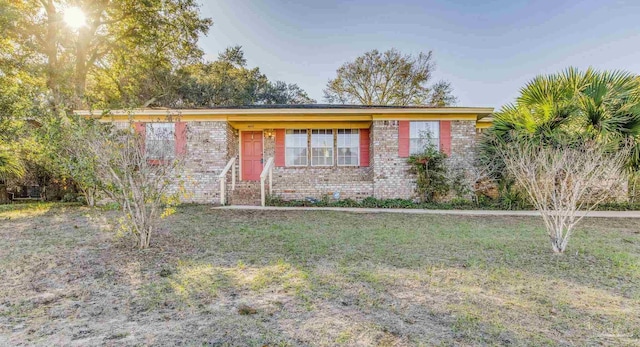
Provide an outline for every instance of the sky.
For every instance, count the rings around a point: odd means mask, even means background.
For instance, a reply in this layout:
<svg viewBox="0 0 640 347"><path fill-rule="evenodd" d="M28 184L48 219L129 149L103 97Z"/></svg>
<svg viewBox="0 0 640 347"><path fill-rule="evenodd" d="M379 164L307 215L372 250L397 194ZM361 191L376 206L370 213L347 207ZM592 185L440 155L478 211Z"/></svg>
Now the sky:
<svg viewBox="0 0 640 347"><path fill-rule="evenodd" d="M537 75L558 72L570 66L586 69L591 66L598 69L620 69L640 74L640 0L535 0L452 0L448 1L388 0L317 1L295 0L200 0L202 15L213 19L214 23L208 35L199 40L208 60L214 60L227 46L242 45L249 67L259 67L270 79L296 83L320 103L325 102L322 92L328 80L336 76L336 68L372 49L383 51L392 48L411 54L432 51L436 66L434 81L445 80L451 82L460 107L499 107L513 101L521 87Z"/></svg>

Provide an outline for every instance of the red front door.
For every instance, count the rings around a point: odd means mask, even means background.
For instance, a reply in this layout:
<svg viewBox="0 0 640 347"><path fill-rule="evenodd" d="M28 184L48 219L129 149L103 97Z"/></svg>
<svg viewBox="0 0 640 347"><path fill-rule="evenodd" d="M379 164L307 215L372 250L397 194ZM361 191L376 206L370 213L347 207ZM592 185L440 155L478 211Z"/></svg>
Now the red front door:
<svg viewBox="0 0 640 347"><path fill-rule="evenodd" d="M241 136L242 176L242 180L251 181L258 181L263 168L262 158L263 160L263 148L262 131L242 131Z"/></svg>

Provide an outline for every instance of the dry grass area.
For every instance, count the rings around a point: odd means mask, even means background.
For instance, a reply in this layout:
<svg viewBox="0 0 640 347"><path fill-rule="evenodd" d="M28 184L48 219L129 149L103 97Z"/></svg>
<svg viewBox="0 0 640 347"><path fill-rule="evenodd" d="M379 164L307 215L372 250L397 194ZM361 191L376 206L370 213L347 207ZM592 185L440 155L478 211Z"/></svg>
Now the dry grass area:
<svg viewBox="0 0 640 347"><path fill-rule="evenodd" d="M0 208L0 345L92 345L299 346L358 346L585 345L640 346L640 220L588 219L582 224L565 255L553 255L538 218L514 217L478 217L320 212L263 212L214 210L207 206L186 206L167 219L147 251L138 251L115 230L116 212L56 205L38 205Z"/></svg>

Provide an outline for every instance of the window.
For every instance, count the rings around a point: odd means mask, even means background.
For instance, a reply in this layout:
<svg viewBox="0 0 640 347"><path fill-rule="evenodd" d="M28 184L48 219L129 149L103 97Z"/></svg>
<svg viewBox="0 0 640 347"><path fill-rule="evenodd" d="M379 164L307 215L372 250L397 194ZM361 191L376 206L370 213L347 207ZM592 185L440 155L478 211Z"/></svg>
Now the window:
<svg viewBox="0 0 640 347"><path fill-rule="evenodd" d="M284 155L285 159L284 166L306 166L310 165L316 167L349 166L360 166L360 130L356 129L291 129L285 131Z"/></svg>
<svg viewBox="0 0 640 347"><path fill-rule="evenodd" d="M173 158L175 155L175 123L147 123L145 126L145 132L146 136L145 141L145 148L147 159L156 160L160 160Z"/></svg>
<svg viewBox="0 0 640 347"><path fill-rule="evenodd" d="M285 149L286 147L285 160L286 166L306 166L308 163L308 155L307 130L299 130L296 129L292 130L286 130L285 139Z"/></svg>
<svg viewBox="0 0 640 347"><path fill-rule="evenodd" d="M417 121L415 122L410 122L410 154L415 154L423 151L428 143L430 142L439 148L439 121Z"/></svg>
<svg viewBox="0 0 640 347"><path fill-rule="evenodd" d="M359 130L355 129L339 129L337 132L337 154L338 166L359 166L359 139Z"/></svg>
<svg viewBox="0 0 640 347"><path fill-rule="evenodd" d="M311 133L311 166L332 166L334 162L333 159L334 141L333 134L333 130L319 129L314 129Z"/></svg>

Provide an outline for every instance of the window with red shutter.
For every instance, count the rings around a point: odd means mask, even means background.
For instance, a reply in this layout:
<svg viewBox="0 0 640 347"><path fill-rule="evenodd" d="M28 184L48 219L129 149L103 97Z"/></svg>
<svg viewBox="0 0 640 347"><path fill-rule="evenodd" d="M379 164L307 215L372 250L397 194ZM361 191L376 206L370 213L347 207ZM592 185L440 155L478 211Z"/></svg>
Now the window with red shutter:
<svg viewBox="0 0 640 347"><path fill-rule="evenodd" d="M146 128L145 123L141 122L137 122L135 123L134 124L134 130L136 134L140 137L140 145L141 143L143 154L145 151L146 132Z"/></svg>
<svg viewBox="0 0 640 347"><path fill-rule="evenodd" d="M369 129L360 129L360 167L368 167L370 164L370 133Z"/></svg>
<svg viewBox="0 0 640 347"><path fill-rule="evenodd" d="M410 121L399 121L398 136L398 153L399 157L409 157L410 149Z"/></svg>
<svg viewBox="0 0 640 347"><path fill-rule="evenodd" d="M285 129L275 129L275 155L274 162L277 167L285 167Z"/></svg>
<svg viewBox="0 0 640 347"><path fill-rule="evenodd" d="M446 154L449 155L451 154L451 121L440 121L440 150Z"/></svg>
<svg viewBox="0 0 640 347"><path fill-rule="evenodd" d="M187 122L176 122L175 125L175 152L176 156L181 156L186 154L187 150Z"/></svg>
<svg viewBox="0 0 640 347"><path fill-rule="evenodd" d="M337 148L337 166L359 166L360 148L360 136L359 129L337 129L337 140L336 144Z"/></svg>
<svg viewBox="0 0 640 347"><path fill-rule="evenodd" d="M176 123L161 122L155 123L144 123L145 129L145 138L144 140L145 154L148 160L153 164L162 163L175 157L177 151L176 146L177 139L176 132Z"/></svg>

